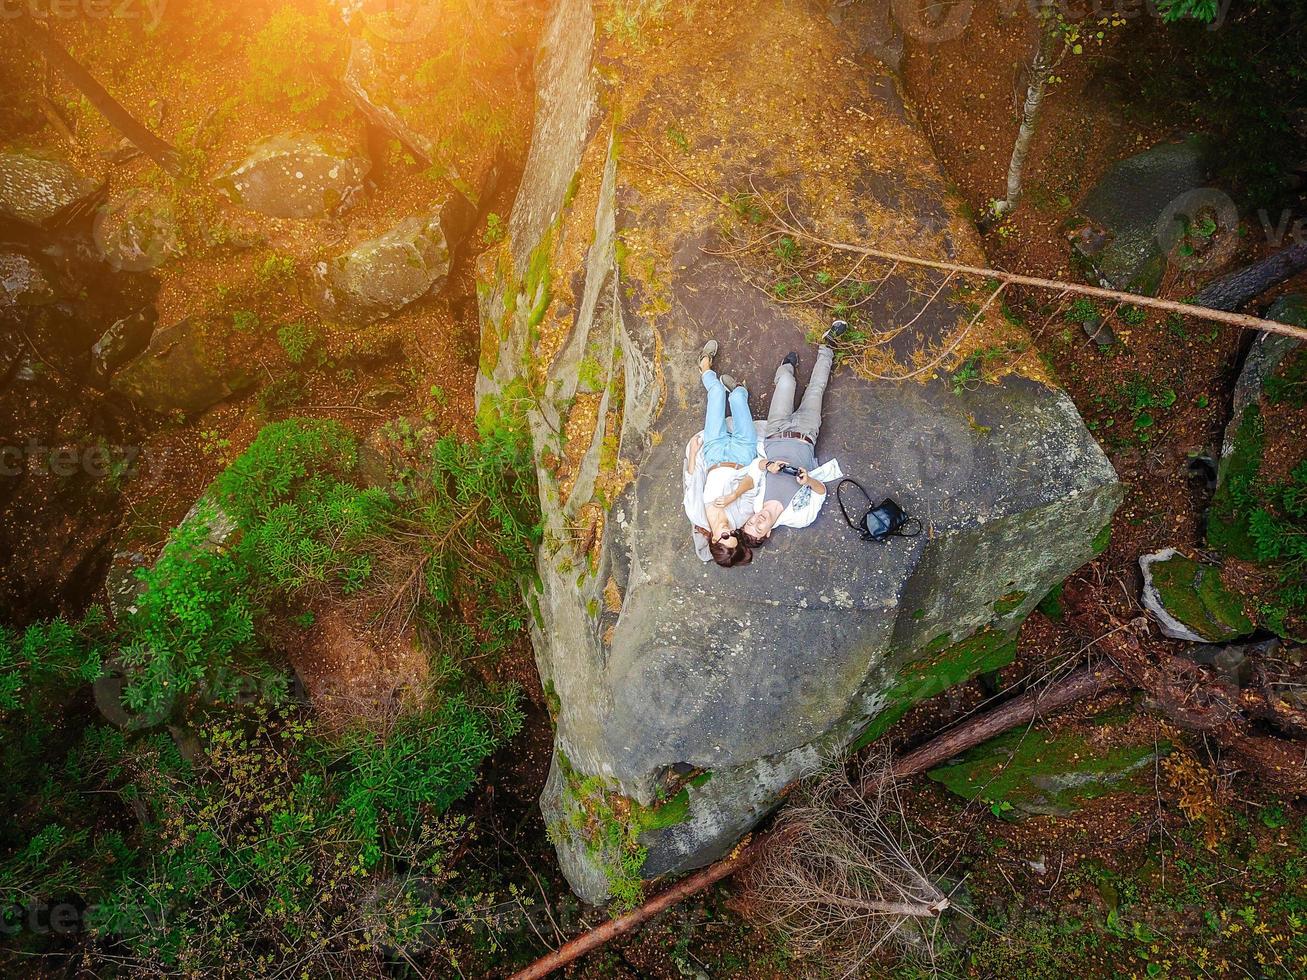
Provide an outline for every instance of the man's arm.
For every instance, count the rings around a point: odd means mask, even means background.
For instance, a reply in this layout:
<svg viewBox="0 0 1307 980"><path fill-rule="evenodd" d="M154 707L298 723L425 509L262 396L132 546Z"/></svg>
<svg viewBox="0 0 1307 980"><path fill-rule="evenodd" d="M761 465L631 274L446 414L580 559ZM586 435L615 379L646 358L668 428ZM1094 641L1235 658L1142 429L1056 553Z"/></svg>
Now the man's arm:
<svg viewBox="0 0 1307 980"><path fill-rule="evenodd" d="M812 524L818 516L826 499L825 486L818 481L812 480L807 484L802 484L778 519L776 525L794 528L803 528Z"/></svg>
<svg viewBox="0 0 1307 980"><path fill-rule="evenodd" d="M815 494L825 495L827 491L825 484L811 476L811 475L806 469L800 468L800 473L798 479L799 485L811 488Z"/></svg>

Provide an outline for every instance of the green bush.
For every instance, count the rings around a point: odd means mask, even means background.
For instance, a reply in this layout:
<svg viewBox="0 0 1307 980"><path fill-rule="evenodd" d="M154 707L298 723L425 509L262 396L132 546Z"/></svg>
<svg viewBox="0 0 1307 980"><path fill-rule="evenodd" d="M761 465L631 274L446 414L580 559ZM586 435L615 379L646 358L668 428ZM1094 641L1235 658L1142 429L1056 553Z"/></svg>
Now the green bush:
<svg viewBox="0 0 1307 980"><path fill-rule="evenodd" d="M342 76L346 58L348 34L332 18L327 7L317 7L309 14L290 3L277 9L251 41L248 48L249 89L253 97L269 104L286 108L297 114L310 112L322 106L331 97L334 80Z"/></svg>
<svg viewBox="0 0 1307 980"><path fill-rule="evenodd" d="M75 627L62 618L35 624L18 633L0 626L0 717L34 706L38 693L53 690L61 694L80 683L92 682L101 675L103 650L98 634L103 627L104 617L100 609L93 609Z"/></svg>
<svg viewBox="0 0 1307 980"><path fill-rule="evenodd" d="M194 975L378 976L389 945L406 942L444 947L440 919L463 901L454 891L450 854L472 831L465 819L444 815L449 805L468 789L482 760L512 729L491 727L483 713L454 698L436 708L406 717L384 735L358 733L337 737L282 711L218 715L200 732L201 761L189 763L166 736L139 740L120 763L125 779L119 789L143 814L142 843L151 859L123 870L92 923L97 937L124 942L136 970Z"/></svg>
<svg viewBox="0 0 1307 980"><path fill-rule="evenodd" d="M288 359L294 365L301 365L318 342L318 335L316 330L301 321L281 326L277 334L279 342L285 352Z"/></svg>
<svg viewBox="0 0 1307 980"><path fill-rule="evenodd" d="M477 932L479 946L497 943L486 912L500 901L474 868L455 871L450 858L464 848L474 828L449 808L471 788L486 757L521 729L516 688L488 688L464 675L457 660L439 659L424 698L377 725L324 732L266 683L252 707L237 709L231 677L280 677L265 655L259 627L270 612L294 620L295 599L308 587L350 591L368 577L389 536L401 535L395 550L420 563L419 615L429 637L453 637L443 654L494 651L519 636L524 615L518 584L531 571L539 527L527 444L507 426L472 444L447 436L389 491L359 486L357 440L336 422L292 419L268 425L211 486L204 507L175 531L154 567L141 573L146 589L116 631L95 611L76 626L58 621L0 635L0 800L12 816L0 829L0 897L6 923L15 923L31 903L71 897L90 906L84 961L145 975L380 975L392 951L417 948L448 964L455 955L444 921ZM126 673L127 703L175 724L133 733L93 726L68 709L71 692L94 676L115 646ZM220 546L210 534L221 513L237 528ZM47 937L21 933L26 952L49 952Z"/></svg>

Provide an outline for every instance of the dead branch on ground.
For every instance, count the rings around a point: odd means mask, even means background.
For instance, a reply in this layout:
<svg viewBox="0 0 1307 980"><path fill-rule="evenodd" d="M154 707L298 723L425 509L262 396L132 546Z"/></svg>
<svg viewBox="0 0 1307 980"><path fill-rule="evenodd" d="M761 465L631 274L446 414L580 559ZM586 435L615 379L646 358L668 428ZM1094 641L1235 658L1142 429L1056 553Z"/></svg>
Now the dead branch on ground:
<svg viewBox="0 0 1307 980"><path fill-rule="evenodd" d="M933 964L934 938L950 901L927 873L907 822L889 754L881 751L862 763L855 782L841 764L811 783L778 817L770 844L743 876L749 915L785 937L789 949L802 959L819 959L841 977L863 976L871 960L887 952ZM864 797L862 786L876 787Z"/></svg>

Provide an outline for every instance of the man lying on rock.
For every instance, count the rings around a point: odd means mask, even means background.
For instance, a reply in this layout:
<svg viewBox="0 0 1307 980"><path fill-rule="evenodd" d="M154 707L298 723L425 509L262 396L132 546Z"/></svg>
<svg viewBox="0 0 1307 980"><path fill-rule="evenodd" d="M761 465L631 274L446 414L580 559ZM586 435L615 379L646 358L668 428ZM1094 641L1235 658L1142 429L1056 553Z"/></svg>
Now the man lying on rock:
<svg viewBox="0 0 1307 980"><path fill-rule="evenodd" d="M774 390L764 431L763 456L749 474L760 486L754 494L755 513L746 520L738 536L749 549L759 547L767 541L776 527L804 528L815 521L827 497L826 481L839 479L842 474L836 460L817 467L815 447L822 420L822 403L833 365L834 352L832 346L848 329L847 322L836 320L822 338L810 380L798 408L794 407L797 384L795 372L799 356L792 351L780 362L774 377Z"/></svg>
<svg viewBox="0 0 1307 980"><path fill-rule="evenodd" d="M759 455L759 442L756 427L750 413L747 389L728 376L719 377L711 368L719 347L715 340L709 340L701 350L700 364L707 400L704 430L692 438L686 448L684 474L684 507L692 525L696 551L702 561L712 560L726 568L749 564L753 553L741 542L738 528L755 510L756 482L760 467L750 468ZM727 425L726 412L729 403L731 426Z"/></svg>

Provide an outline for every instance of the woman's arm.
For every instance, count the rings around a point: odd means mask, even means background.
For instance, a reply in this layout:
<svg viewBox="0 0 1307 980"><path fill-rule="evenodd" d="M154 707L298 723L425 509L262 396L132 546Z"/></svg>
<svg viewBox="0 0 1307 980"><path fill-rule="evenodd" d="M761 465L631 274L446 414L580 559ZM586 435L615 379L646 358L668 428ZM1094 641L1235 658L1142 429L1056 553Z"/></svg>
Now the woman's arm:
<svg viewBox="0 0 1307 980"><path fill-rule="evenodd" d="M685 461L685 467L686 473L692 473L695 467L697 458L702 447L703 441L701 434L696 434L687 446Z"/></svg>
<svg viewBox="0 0 1307 980"><path fill-rule="evenodd" d="M713 503L717 506L723 508L727 507L755 487L755 482L751 476L745 476L735 484L735 488L730 495L717 498Z"/></svg>

